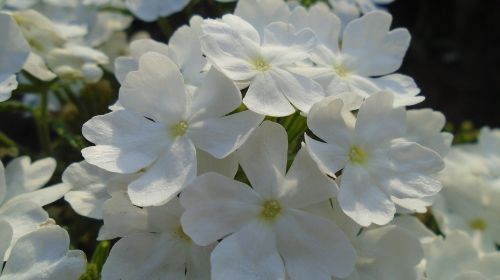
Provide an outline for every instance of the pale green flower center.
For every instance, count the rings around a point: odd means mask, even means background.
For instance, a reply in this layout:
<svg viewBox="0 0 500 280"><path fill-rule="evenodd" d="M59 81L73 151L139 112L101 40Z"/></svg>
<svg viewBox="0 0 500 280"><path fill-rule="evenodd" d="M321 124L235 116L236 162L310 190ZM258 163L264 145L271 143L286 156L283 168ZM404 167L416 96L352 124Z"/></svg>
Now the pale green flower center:
<svg viewBox="0 0 500 280"><path fill-rule="evenodd" d="M263 219L270 221L274 221L280 214L282 210L280 203L276 200L271 199L273 200L268 200L263 203L260 215Z"/></svg>
<svg viewBox="0 0 500 280"><path fill-rule="evenodd" d="M271 67L271 66L267 61L262 58L260 58L253 60L252 63L255 70L262 72L268 71Z"/></svg>
<svg viewBox="0 0 500 280"><path fill-rule="evenodd" d="M484 231L487 227L487 222L480 218L476 218L469 221L469 227L475 230Z"/></svg>
<svg viewBox="0 0 500 280"><path fill-rule="evenodd" d="M180 225L176 228L175 233L181 240L188 242L191 242L191 238L185 233L181 225Z"/></svg>
<svg viewBox="0 0 500 280"><path fill-rule="evenodd" d="M338 76L342 77L340 78L344 78L346 77L350 74L350 70L345 67L344 65L340 64L339 65L335 65L333 66L334 70Z"/></svg>
<svg viewBox="0 0 500 280"><path fill-rule="evenodd" d="M365 151L359 147L357 146L352 146L349 152L349 156L350 162L357 164L362 164L366 162L367 155Z"/></svg>
<svg viewBox="0 0 500 280"><path fill-rule="evenodd" d="M182 136L187 132L188 127L188 123L185 121L181 121L175 124L170 127L170 135L174 138Z"/></svg>

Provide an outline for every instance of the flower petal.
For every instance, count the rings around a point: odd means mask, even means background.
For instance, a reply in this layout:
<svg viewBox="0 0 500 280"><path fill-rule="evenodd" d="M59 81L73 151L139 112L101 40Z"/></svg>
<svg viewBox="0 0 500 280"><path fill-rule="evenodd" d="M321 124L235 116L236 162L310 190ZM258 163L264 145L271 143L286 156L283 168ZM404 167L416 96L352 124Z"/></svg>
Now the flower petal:
<svg viewBox="0 0 500 280"><path fill-rule="evenodd" d="M106 262L103 267L102 274L103 279L120 279L124 280L143 279L185 279L186 245L173 239L170 235L166 234L140 233L135 233L119 240L113 247Z"/></svg>
<svg viewBox="0 0 500 280"><path fill-rule="evenodd" d="M96 144L98 146L89 147L82 150L83 157L90 163L111 172L126 173L133 173L147 166L157 159L160 152L169 145L171 141L168 136L168 131L161 125L148 120L142 116L130 110L119 110L101 116L97 116L85 123L82 129L82 133L86 139Z"/></svg>
<svg viewBox="0 0 500 280"><path fill-rule="evenodd" d="M128 188L128 193L133 204L143 207L148 206L156 206L164 204L177 195L185 185L196 176L196 151L192 142L188 139L184 137L175 141L169 149L163 153L155 163L147 169L146 173L141 176L130 184Z"/></svg>
<svg viewBox="0 0 500 280"><path fill-rule="evenodd" d="M154 52L148 52L140 57L139 62L139 70L131 72L127 75L120 89L119 98L120 104L124 107L139 113L158 122L163 122L169 124L180 120L184 117L186 109L186 92L184 84L184 80L177 66L165 55Z"/></svg>
<svg viewBox="0 0 500 280"><path fill-rule="evenodd" d="M275 234L272 229L268 225L258 221L254 221L247 224L237 232L226 238L215 248L211 256L212 272L212 279L227 280L242 279L255 280L278 279L280 280L285 279L285 274L283 262L276 247L276 239ZM260 242L249 242L249 240L257 240Z"/></svg>
<svg viewBox="0 0 500 280"><path fill-rule="evenodd" d="M286 170L288 145L287 133L281 125L268 121L264 121L248 139L246 143L238 150L241 166L253 188L264 198L276 198L280 191L280 186L285 175Z"/></svg>
<svg viewBox="0 0 500 280"><path fill-rule="evenodd" d="M311 156L318 165L319 169L327 174L332 177L336 177L337 172L345 167L349 160L349 150L334 144L325 143L317 141L311 138L307 135L305 135L306 146Z"/></svg>
<svg viewBox="0 0 500 280"><path fill-rule="evenodd" d="M353 272L356 259L356 254L349 240L342 230L331 221L305 212L294 210L286 212L278 221L277 228L277 233L278 247L285 263L287 272L291 279L308 279L329 280L333 276L344 278L348 276Z"/></svg>
<svg viewBox="0 0 500 280"><path fill-rule="evenodd" d="M237 181L230 179L216 173L205 173L194 180L190 184L181 194L180 199L181 204L186 210L182 216L181 222L185 232L198 244L203 246L208 245L229 234L239 230L244 224L258 216L260 209L261 199L256 192L246 185Z"/></svg>
<svg viewBox="0 0 500 280"><path fill-rule="evenodd" d="M388 223L393 219L396 209L394 204L384 192L375 185L372 177L363 168L352 165L348 165L343 171L338 198L338 202L344 213L350 217L360 225L367 227L372 223L379 225L383 225Z"/></svg>
<svg viewBox="0 0 500 280"><path fill-rule="evenodd" d="M209 153L218 159L226 157L240 147L247 139L264 118L265 117L248 110L243 112L238 113L216 119L210 119L191 124L190 124L187 135L193 142L195 146Z"/></svg>

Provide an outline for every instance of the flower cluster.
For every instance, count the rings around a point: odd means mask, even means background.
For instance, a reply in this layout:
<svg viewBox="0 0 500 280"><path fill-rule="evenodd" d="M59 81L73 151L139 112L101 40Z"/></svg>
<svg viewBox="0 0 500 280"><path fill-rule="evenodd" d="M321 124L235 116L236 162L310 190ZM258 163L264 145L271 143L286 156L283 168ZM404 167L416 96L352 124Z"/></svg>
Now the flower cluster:
<svg viewBox="0 0 500 280"><path fill-rule="evenodd" d="M85 271L86 260L81 251L68 250L69 235L51 219L42 207L63 197L79 215L104 222L97 236L98 241L118 239L102 267L101 279L212 279L216 280L387 279L493 279L499 276L500 212L499 201L500 131L483 128L478 144L451 147L453 136L444 131L445 116L430 109L408 109L425 100L413 79L397 72L410 45L410 33L404 28L391 28L392 16L375 5L393 1L335 0L306 7L282 0L239 0L233 13L212 20L196 16L173 33L167 44L147 38L137 39L124 48L125 38L118 38L133 20L124 10L144 21L153 21L186 8L190 1L156 0L21 1L6 1L0 15L0 33L8 36L0 45L0 102L8 99L17 85L15 73L29 85L49 81L77 87L100 80L105 70L113 72L120 86L118 98L107 113L94 116L82 126L83 137L93 144L80 150L85 160L66 167L60 184L41 189L50 179L57 163L50 158L32 162L26 156L12 160L5 168L0 164L0 244L0 255L5 263L0 279L78 279ZM432 232L416 216L438 222Z"/></svg>

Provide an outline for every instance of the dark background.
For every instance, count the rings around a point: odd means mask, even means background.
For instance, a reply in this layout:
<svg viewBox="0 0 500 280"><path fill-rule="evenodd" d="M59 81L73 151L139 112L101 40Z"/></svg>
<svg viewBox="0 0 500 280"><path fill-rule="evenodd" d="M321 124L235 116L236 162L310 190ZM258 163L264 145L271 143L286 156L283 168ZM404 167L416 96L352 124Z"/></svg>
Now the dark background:
<svg viewBox="0 0 500 280"><path fill-rule="evenodd" d="M388 7L394 18L394 26L407 28L412 35L412 42L400 72L412 76L420 87L427 100L418 107L430 107L436 110L442 111L450 122L456 125L465 121L472 121L476 127L486 125L496 127L500 126L500 39L500 1L496 0L397 0Z"/></svg>

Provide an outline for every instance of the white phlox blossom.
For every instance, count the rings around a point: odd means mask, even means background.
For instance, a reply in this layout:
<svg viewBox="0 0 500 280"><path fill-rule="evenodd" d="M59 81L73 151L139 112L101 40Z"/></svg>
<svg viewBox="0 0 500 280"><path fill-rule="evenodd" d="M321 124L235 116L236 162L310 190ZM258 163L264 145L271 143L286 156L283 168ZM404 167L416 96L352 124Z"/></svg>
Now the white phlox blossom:
<svg viewBox="0 0 500 280"><path fill-rule="evenodd" d="M250 24L238 16L232 15L226 15L220 20L205 20L202 25L203 35L200 39L203 52L211 63L242 88L248 87L243 102L249 109L260 114L275 116L286 116L295 112L296 108L303 112L307 113L312 105L323 98L324 94L321 86L309 78L295 74L287 70L287 66L297 63L309 58L311 50L315 47L316 39L313 32L309 29L296 30L293 26L283 22L273 22L266 26L262 35Z"/></svg>
<svg viewBox="0 0 500 280"><path fill-rule="evenodd" d="M46 225L20 238L15 244L9 259L2 270L0 265L0 279L3 280L51 280L55 279L66 280L77 280L86 271L86 258L84 253L79 250L68 250L70 243L69 234L62 228L55 225Z"/></svg>
<svg viewBox="0 0 500 280"><path fill-rule="evenodd" d="M211 255L212 279L303 279L307 278L329 280L332 276L345 277L352 273L355 261L355 252L347 237L332 221L306 211L305 207L327 200L335 195L337 187L334 181L320 172L304 148L299 151L288 172L286 172L288 142L286 132L280 125L266 121L259 127L239 150L240 163L252 187L216 173L206 173L196 178L180 195L180 203L186 210L182 216L181 223L186 233L198 245L207 245L223 238Z"/></svg>
<svg viewBox="0 0 500 280"><path fill-rule="evenodd" d="M209 70L201 87L194 92L187 91L181 73L175 64L167 57L158 53L149 52L141 56L139 63L139 70L128 74L120 90L119 101L124 109L93 118L83 126L83 135L97 146L86 148L81 152L88 162L111 172L131 174L147 167L147 172L129 185L129 194L133 203L140 206L150 206L163 204L176 195L188 181L196 175L196 148L203 150L217 158L225 158L239 147L264 117L249 111L245 111L225 116L240 106L241 96L235 85L228 79L215 69Z"/></svg>
<svg viewBox="0 0 500 280"><path fill-rule="evenodd" d="M43 159L32 163L28 157L20 157L12 160L4 169L3 163L0 163L0 221L2 224L2 231L7 231L9 237L2 239L0 247L6 250L0 250L0 258L8 259L9 252L14 244L19 238L36 229L42 224L48 221L48 215L42 207L62 197L70 188L61 184L41 189L51 178L56 166L55 161L51 158Z"/></svg>
<svg viewBox="0 0 500 280"><path fill-rule="evenodd" d="M395 97L395 105L400 106L414 105L424 100L423 96L416 96L421 92L411 77L399 74L390 74L399 69L410 42L410 33L404 28L390 29L392 18L390 14L378 11L369 13L349 23L341 33L339 18L324 5L316 5L307 10L302 7L295 8L290 16L289 22L297 29L310 28L316 33L319 42L311 55L312 67L300 66L292 68L294 71L315 79L325 88L326 95L335 95L345 92L351 92L366 97L382 90L392 92ZM324 29L326 23L330 28Z"/></svg>
<svg viewBox="0 0 500 280"><path fill-rule="evenodd" d="M2 36L2 40L0 40L0 102L4 101L10 98L12 91L17 88L18 83L16 79L15 74L21 70L30 52L30 48L23 36L20 29L11 15L1 12L0 13L0 35Z"/></svg>
<svg viewBox="0 0 500 280"><path fill-rule="evenodd" d="M352 114L343 114L343 101L334 97L329 98L313 106L308 116L308 128L323 141L316 140L307 135L305 137L308 149L320 168L330 176L336 176L337 172L342 171L339 194L337 198L340 206L345 213L359 224L366 227L372 223L383 225L391 221L396 211L395 205L399 199L417 198L418 199L434 195L441 189L441 183L431 176L443 169L444 164L439 154L417 143L408 141L403 138L407 129L405 108L399 107L394 108L394 95L386 92L379 92L367 98L361 106L355 118Z"/></svg>

